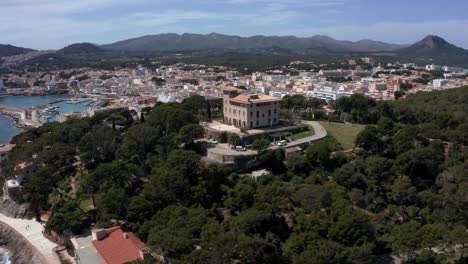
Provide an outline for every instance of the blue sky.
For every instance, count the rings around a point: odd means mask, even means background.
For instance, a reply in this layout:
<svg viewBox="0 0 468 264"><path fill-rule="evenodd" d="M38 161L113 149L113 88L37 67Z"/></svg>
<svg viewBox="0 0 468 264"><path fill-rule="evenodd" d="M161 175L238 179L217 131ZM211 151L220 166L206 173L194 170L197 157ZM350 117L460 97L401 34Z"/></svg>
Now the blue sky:
<svg viewBox="0 0 468 264"><path fill-rule="evenodd" d="M371 39L394 43L412 43L429 34L436 34L461 47L468 48L468 1L461 0L335 0L157 0L0 0L0 42L39 49L57 49L76 42L89 42L103 44L125 39L149 34L168 33L209 33L214 32L233 35L249 36L254 35L293 35L297 36L328 35L337 39L350 40Z"/></svg>

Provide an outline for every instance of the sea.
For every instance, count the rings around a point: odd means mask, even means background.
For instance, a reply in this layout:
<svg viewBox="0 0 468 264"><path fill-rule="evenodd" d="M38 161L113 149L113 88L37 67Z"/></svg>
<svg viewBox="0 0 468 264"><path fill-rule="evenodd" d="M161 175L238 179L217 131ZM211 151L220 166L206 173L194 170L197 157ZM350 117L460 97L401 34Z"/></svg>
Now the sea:
<svg viewBox="0 0 468 264"><path fill-rule="evenodd" d="M7 252L1 248L0 249L0 264L11 264L11 262L9 256Z"/></svg>
<svg viewBox="0 0 468 264"><path fill-rule="evenodd" d="M79 112L86 111L89 107L83 102L71 104L65 101L53 103L61 100L67 99L67 94L57 94L59 95L35 96L16 96L0 97L0 105L5 105L13 107L20 107L25 108L49 104L52 103L52 105L60 107L56 110L60 113L73 112ZM11 138L18 134L22 132L22 130L15 127L11 118L5 116L0 114L0 144L6 144L10 142ZM53 119L49 120L53 122Z"/></svg>

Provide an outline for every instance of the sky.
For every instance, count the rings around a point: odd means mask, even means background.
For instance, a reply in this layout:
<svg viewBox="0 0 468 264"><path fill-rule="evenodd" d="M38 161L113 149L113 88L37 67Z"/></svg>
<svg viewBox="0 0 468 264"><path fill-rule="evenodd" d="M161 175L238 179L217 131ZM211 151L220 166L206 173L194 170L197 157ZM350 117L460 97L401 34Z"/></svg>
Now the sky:
<svg viewBox="0 0 468 264"><path fill-rule="evenodd" d="M356 41L362 39L372 39L391 43L408 44L413 43L430 34L441 36L451 43L468 49L468 1L464 0L283 0L100 0L0 0L0 43L37 49L58 49L74 43L85 42L104 44L145 35L164 33L198 33L207 34L213 32L231 35L249 36L256 35L292 35L302 37L317 35L327 35L337 39Z"/></svg>

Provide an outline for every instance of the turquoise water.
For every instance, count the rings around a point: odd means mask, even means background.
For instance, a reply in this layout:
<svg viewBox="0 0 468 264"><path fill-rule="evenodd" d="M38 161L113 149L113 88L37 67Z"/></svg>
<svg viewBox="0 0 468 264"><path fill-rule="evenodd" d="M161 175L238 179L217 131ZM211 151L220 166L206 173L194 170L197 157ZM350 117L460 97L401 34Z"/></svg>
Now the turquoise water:
<svg viewBox="0 0 468 264"><path fill-rule="evenodd" d="M5 144L9 142L12 137L22 132L23 131L13 126L13 121L9 118L2 115L0 115L0 144Z"/></svg>
<svg viewBox="0 0 468 264"><path fill-rule="evenodd" d="M0 97L0 104L9 106L14 107L19 107L26 108L41 105L45 105L59 100L63 100L67 98L67 95L62 94L62 95L34 96L22 96ZM12 120L10 118L0 115L0 144L5 144L9 142L13 136L21 133L21 130L13 126ZM60 102L58 103L54 103L54 105L60 107L56 110L60 113L71 112L79 112L86 111L88 107L84 103L70 104L66 102ZM53 117L50 121L54 121Z"/></svg>
<svg viewBox="0 0 468 264"><path fill-rule="evenodd" d="M45 105L53 102L58 100L62 100L67 98L67 94L57 94L59 95L37 96L18 96L0 97L0 103L1 105L5 105L13 107L20 107L24 108L41 105Z"/></svg>

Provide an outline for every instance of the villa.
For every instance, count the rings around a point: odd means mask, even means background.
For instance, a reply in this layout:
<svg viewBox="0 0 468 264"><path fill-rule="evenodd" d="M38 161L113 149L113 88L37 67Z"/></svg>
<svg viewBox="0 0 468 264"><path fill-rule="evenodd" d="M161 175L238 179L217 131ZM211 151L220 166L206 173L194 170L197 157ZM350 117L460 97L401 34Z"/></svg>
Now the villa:
<svg viewBox="0 0 468 264"><path fill-rule="evenodd" d="M242 90L234 87L228 87L223 89L224 117L224 123L242 128L258 128L278 125L280 120L280 98L270 96L262 94L241 94Z"/></svg>

